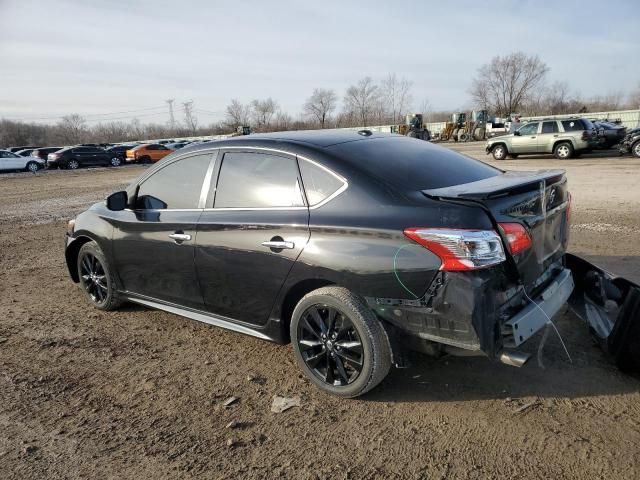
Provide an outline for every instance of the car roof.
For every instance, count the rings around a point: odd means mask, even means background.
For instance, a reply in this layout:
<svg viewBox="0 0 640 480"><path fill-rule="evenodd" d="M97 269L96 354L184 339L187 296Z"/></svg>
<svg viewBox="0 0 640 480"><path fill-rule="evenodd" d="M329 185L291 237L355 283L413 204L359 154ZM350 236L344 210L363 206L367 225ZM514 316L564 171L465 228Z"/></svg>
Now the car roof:
<svg viewBox="0 0 640 480"><path fill-rule="evenodd" d="M239 146L256 147L260 146L281 147L287 146L294 147L305 147L312 150L323 150L328 147L335 145L349 142L364 141L392 137L398 137L398 135L375 132L366 129L357 131L353 130L336 130L313 130L278 132L255 134L240 136L193 145L186 146L181 150L181 154L201 150L220 148L227 146Z"/></svg>

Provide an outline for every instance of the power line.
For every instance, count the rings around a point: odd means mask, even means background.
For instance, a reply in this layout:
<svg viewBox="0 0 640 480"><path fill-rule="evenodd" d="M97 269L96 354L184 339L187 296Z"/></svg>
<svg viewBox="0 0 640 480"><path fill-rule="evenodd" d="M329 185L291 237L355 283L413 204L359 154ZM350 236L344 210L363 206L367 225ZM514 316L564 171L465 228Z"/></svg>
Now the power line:
<svg viewBox="0 0 640 480"><path fill-rule="evenodd" d="M88 120L90 119L86 117L97 117L115 115L119 115L129 113L141 112L142 111L157 110L161 109L164 110L167 108L164 106L157 107L151 107L133 110L125 111L104 113L90 114L80 115ZM50 116L46 117L28 118L21 117L0 115L1 118L5 118L11 120L28 122L29 121L41 120L62 119L65 115Z"/></svg>

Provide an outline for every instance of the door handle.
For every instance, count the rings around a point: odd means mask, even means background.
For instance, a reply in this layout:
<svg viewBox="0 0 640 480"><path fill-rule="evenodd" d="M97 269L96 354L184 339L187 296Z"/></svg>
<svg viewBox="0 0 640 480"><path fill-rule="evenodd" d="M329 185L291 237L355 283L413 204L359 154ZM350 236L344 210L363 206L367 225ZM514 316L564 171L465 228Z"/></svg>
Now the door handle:
<svg viewBox="0 0 640 480"><path fill-rule="evenodd" d="M286 241L266 241L261 243L261 245L269 248L276 249L293 249L295 246L294 242Z"/></svg>
<svg viewBox="0 0 640 480"><path fill-rule="evenodd" d="M176 243L181 243L185 241L190 241L192 237L188 234L180 233L174 233L169 235L169 238L173 239Z"/></svg>

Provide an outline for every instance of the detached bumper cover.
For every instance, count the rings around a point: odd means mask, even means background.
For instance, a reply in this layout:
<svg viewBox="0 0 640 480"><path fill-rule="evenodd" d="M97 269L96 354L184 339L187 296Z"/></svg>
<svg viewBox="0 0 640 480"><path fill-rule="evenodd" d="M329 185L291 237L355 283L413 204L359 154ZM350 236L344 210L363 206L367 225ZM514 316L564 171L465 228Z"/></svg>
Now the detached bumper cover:
<svg viewBox="0 0 640 480"><path fill-rule="evenodd" d="M602 348L614 361L620 369L627 371L640 371L640 286L626 279L613 275L575 255L566 254L566 266L572 271L576 280L576 287L569 300L569 305L576 314L587 323L592 334Z"/></svg>

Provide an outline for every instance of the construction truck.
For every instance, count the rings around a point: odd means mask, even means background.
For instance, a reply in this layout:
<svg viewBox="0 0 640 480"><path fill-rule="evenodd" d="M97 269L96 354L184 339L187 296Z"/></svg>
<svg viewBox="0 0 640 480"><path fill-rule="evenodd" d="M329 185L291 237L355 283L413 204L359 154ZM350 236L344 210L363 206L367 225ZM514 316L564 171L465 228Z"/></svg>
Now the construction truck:
<svg viewBox="0 0 640 480"><path fill-rule="evenodd" d="M398 126L397 132L403 135L427 141L431 140L431 135L423 120L423 114L417 113L406 114L405 123Z"/></svg>
<svg viewBox="0 0 640 480"><path fill-rule="evenodd" d="M452 113L451 121L447 123L440 135L440 139L444 141L466 142L472 140L482 140L486 139L487 132L488 114L487 110L480 110L476 111L472 111L469 116L464 112Z"/></svg>

